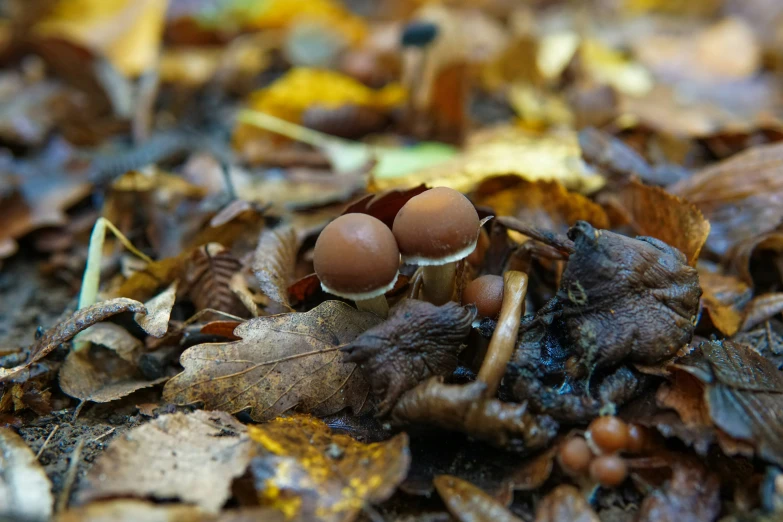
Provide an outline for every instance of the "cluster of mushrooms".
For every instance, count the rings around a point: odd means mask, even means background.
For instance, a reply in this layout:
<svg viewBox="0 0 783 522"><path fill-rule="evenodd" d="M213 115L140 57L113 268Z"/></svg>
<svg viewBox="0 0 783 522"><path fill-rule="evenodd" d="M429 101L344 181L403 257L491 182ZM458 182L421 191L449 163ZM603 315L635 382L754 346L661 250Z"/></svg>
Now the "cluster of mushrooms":
<svg viewBox="0 0 783 522"><path fill-rule="evenodd" d="M453 299L457 263L476 250L480 229L479 217L472 203L461 192L445 187L437 187L411 198L396 215L392 228L370 215L355 213L343 215L327 225L317 239L313 260L316 273L325 292L354 301L359 309L372 312L381 317L387 317L389 309L385 294L394 287L398 277L400 262L420 266L422 275L421 294L423 299L436 305L442 305ZM480 316L493 317L499 312L503 293L503 279L498 276L485 276L475 280L464 290L463 301L476 304Z"/></svg>

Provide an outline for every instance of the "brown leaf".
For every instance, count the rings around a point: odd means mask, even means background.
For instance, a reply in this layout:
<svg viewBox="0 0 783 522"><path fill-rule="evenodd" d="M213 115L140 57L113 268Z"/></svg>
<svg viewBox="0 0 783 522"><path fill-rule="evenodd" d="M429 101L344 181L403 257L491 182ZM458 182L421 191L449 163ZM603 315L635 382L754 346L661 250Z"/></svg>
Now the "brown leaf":
<svg viewBox="0 0 783 522"><path fill-rule="evenodd" d="M75 335L93 325L121 312L146 312L144 305L140 302L124 298L116 298L106 301L100 302L77 311L68 319L52 327L31 346L27 361L13 368L0 368L0 381L10 378L44 357L59 345L72 339Z"/></svg>
<svg viewBox="0 0 783 522"><path fill-rule="evenodd" d="M517 451L531 450L545 446L556 434L557 424L547 416L535 417L528 412L526 405L502 402L498 400L484 398L486 387L484 383L475 381L465 385L447 385L442 383L442 378L434 377L404 394L397 402L392 412L392 420L399 424L430 425L453 431L459 431L501 447L505 447Z"/></svg>
<svg viewBox="0 0 783 522"><path fill-rule="evenodd" d="M321 290L320 281L316 273L312 273L296 281L289 286L288 291L289 295L293 297L295 302L303 302Z"/></svg>
<svg viewBox="0 0 783 522"><path fill-rule="evenodd" d="M631 180L621 189L619 197L631 220L631 224L639 235L654 237L681 251L686 257L690 266L694 266L701 250L710 233L710 224L704 217L699 209L687 201L667 192L662 188L645 185L635 180Z"/></svg>
<svg viewBox="0 0 783 522"><path fill-rule="evenodd" d="M391 229L395 218L400 209L412 198L430 189L426 185L422 184L408 189L393 189L375 194L370 194L349 205L342 214L357 213L361 213L370 215L380 220Z"/></svg>
<svg viewBox="0 0 783 522"><path fill-rule="evenodd" d="M70 509L62 513L56 518L56 522L194 522L221 522L215 516L207 513L195 506L176 504L157 504L141 500L119 499L109 501L95 502L86 506Z"/></svg>
<svg viewBox="0 0 783 522"><path fill-rule="evenodd" d="M783 312L783 293L777 292L755 297L748 305L745 309L741 329L743 331L747 331L758 325L767 321L777 315Z"/></svg>
<svg viewBox="0 0 783 522"><path fill-rule="evenodd" d="M468 482L457 477L446 475L440 475L434 479L434 485L453 517L462 522L488 522L492 521L505 522L522 522L519 518L515 516L505 507L485 492Z"/></svg>
<svg viewBox="0 0 783 522"><path fill-rule="evenodd" d="M515 217L533 226L550 231L563 233L578 221L586 221L598 228L609 228L609 221L604 209L579 193L569 191L557 181L529 181L517 176L501 176L488 179L481 183L472 194L472 198L476 205L491 207L496 215Z"/></svg>
<svg viewBox="0 0 783 522"><path fill-rule="evenodd" d="M704 383L706 400L711 418L715 425L731 437L751 443L762 458L777 464L783 463L783 390L783 376L771 362L749 347L727 340L702 343L693 353L677 363L676 367L688 372Z"/></svg>
<svg viewBox="0 0 783 522"><path fill-rule="evenodd" d="M152 386L166 381L169 377L163 377L152 380L146 379L140 372L137 365L121 358L114 352L94 346L89 348L69 353L60 371L59 378L60 388L68 395L83 401L104 402L110 402L130 394L140 389Z"/></svg>
<svg viewBox="0 0 783 522"><path fill-rule="evenodd" d="M150 335L157 338L162 338L168 330L170 315L176 299L177 281L175 281L164 291L145 303L146 314L135 314L134 319L145 332Z"/></svg>
<svg viewBox="0 0 783 522"><path fill-rule="evenodd" d="M401 433L387 441L369 444L360 443L347 435L335 434L321 421L305 415L296 415L289 417L280 417L269 423L249 427L250 438L258 445L257 456L253 458L250 467L261 506L271 506L285 513L287 518L327 521L351 521L366 506L379 503L389 498L406 476L410 462L407 434Z"/></svg>
<svg viewBox="0 0 783 522"><path fill-rule="evenodd" d="M188 293L197 310L212 309L240 316L247 316L249 311L231 289L231 278L242 269L241 263L224 247L217 243L210 243L194 251L186 268L186 280L188 287Z"/></svg>
<svg viewBox="0 0 783 522"><path fill-rule="evenodd" d="M778 369L783 368L783 324L778 320L772 319L748 331L744 331L735 335L732 339L735 343L742 344L749 346L772 362Z"/></svg>
<svg viewBox="0 0 783 522"><path fill-rule="evenodd" d="M771 232L758 235L751 234L735 243L731 249L726 255L726 264L745 282L749 285L753 284L753 277L750 270L750 264L752 257L761 251L770 251L779 256L783 250L783 233L777 232Z"/></svg>
<svg viewBox="0 0 783 522"><path fill-rule="evenodd" d="M685 425L689 427L697 427L712 426L712 422L709 416L709 411L704 400L704 385L697 379L688 373L681 371L673 371L670 383L661 385L656 394L656 400L659 406L675 410Z"/></svg>
<svg viewBox="0 0 783 522"><path fill-rule="evenodd" d="M752 289L737 277L703 270L699 270L699 280L702 290L702 305L708 314L714 326L724 334L728 336L734 335L741 327L743 320L743 311L748 303L752 296Z"/></svg>
<svg viewBox="0 0 783 522"><path fill-rule="evenodd" d="M242 322L226 320L224 321L213 321L204 325L201 329L200 333L211 335L221 336L233 341L242 339L233 334L235 330Z"/></svg>
<svg viewBox="0 0 783 522"><path fill-rule="evenodd" d="M358 413L364 406L369 388L355 365L344 362L338 348L380 321L374 314L360 312L342 302L329 301L306 313L291 313L251 319L233 332L243 340L235 342L197 345L185 351L180 358L185 371L172 379L164 387L164 399L177 404L189 404L203 400L206 408L235 412L251 407L250 415L256 420L268 419L292 409L326 416L349 406Z"/></svg>
<svg viewBox="0 0 783 522"><path fill-rule="evenodd" d="M79 340L102 346L113 351L121 358L132 363L136 362L144 346L143 342L128 332L128 330L117 324L113 323L99 323L87 329L80 335ZM140 316L143 314L135 314Z"/></svg>
<svg viewBox="0 0 783 522"><path fill-rule="evenodd" d="M700 465L692 463L675 463L671 480L666 483L663 488L653 490L643 501L636 519L637 522L708 522L716 520L721 512L720 491L720 482L715 474L708 474Z"/></svg>
<svg viewBox="0 0 783 522"><path fill-rule="evenodd" d="M31 449L27 445L22 438L9 428L1 427L0 432L0 486L0 513L14 520L48 520L52 514L54 501L51 491L51 483L44 470Z"/></svg>
<svg viewBox="0 0 783 522"><path fill-rule="evenodd" d="M296 266L296 258L300 244L296 229L290 226L284 226L273 229L267 229L262 234L254 255L252 267L258 281L261 291L271 299L290 309L290 303L288 293L288 287L292 281Z"/></svg>
<svg viewBox="0 0 783 522"><path fill-rule="evenodd" d="M560 485L543 498L536 511L536 515L535 522L600 522L599 518L587 502L582 494L576 487L569 485Z"/></svg>
<svg viewBox="0 0 783 522"><path fill-rule="evenodd" d="M453 302L439 307L427 302L404 298L393 308L387 320L363 333L342 349L346 354L345 361L358 364L375 396L382 399L378 407L378 415L387 415L401 395L432 376L449 376L458 366L458 355L466 342L472 323L476 316L475 307L464 308Z"/></svg>
<svg viewBox="0 0 783 522"><path fill-rule="evenodd" d="M230 487L233 479L244 473L250 460L250 442L244 426L231 416L221 412L196 411L190 414L177 413L160 416L114 440L89 471L77 495L78 502L82 504L101 499L120 496L143 498L150 497L162 500L175 498L187 503L195 504L209 512L217 512L230 496Z"/></svg>
<svg viewBox="0 0 783 522"><path fill-rule="evenodd" d="M637 176L643 180L649 180L652 175L652 169L642 156L619 139L606 132L590 127L580 131L578 136L583 158L588 163L594 165L614 178L627 179Z"/></svg>
<svg viewBox="0 0 783 522"><path fill-rule="evenodd" d="M137 271L125 280L122 284L113 294L118 297L125 297L138 300L146 300L152 298L157 290L172 283L180 274L187 259L190 252L188 251L178 256L166 258L150 263L142 270Z"/></svg>
<svg viewBox="0 0 783 522"><path fill-rule="evenodd" d="M783 179L780 175L780 169L783 162L783 144L774 144L754 147L702 170L669 188L670 192L689 201L700 209L711 225L712 232L706 244L710 250L720 255L725 254L731 247L744 240L774 230L783 220Z"/></svg>

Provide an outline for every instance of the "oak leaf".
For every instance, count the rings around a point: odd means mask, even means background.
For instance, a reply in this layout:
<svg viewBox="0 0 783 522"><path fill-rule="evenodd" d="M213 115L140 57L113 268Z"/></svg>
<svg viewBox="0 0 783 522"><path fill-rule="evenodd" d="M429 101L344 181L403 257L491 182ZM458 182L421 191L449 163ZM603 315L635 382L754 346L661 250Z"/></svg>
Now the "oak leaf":
<svg viewBox="0 0 783 522"><path fill-rule="evenodd" d="M389 498L406 476L410 462L407 434L402 433L384 442L364 444L347 435L333 433L323 421L305 415L296 415L289 417L280 417L271 422L248 428L251 439L258 444L257 454L251 462L250 469L261 506L273 507L281 511L290 519L349 522L354 519L365 506L381 502Z"/></svg>
<svg viewBox="0 0 783 522"><path fill-rule="evenodd" d="M238 326L234 332L242 340L229 343L202 344L190 348L183 353L180 362L186 370L169 381L164 389L164 399L177 404L204 402L206 408L236 412L250 407L250 415L256 420L266 420L292 409L325 416L350 406L356 413L364 408L369 388L355 364L345 362L339 347L354 340L360 333L378 324L379 318L373 314L361 312L341 302L328 301L306 313L291 313L255 318Z"/></svg>

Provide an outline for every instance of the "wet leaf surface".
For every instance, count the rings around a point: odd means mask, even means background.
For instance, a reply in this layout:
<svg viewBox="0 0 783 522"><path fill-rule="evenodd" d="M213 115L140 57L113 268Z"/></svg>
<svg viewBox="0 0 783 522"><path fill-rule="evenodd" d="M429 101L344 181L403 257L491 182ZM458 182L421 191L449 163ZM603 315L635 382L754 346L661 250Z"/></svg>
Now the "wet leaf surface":
<svg viewBox="0 0 783 522"><path fill-rule="evenodd" d="M77 496L79 503L84 504L95 500L116 497L156 498L162 500L175 498L187 503L196 505L208 512L216 512L230 496L231 480L244 473L251 456L251 443L244 426L229 415L222 412L199 411L189 414L178 413L160 416L116 439L95 463L81 485ZM208 474L210 481L201 480L202 474Z"/></svg>
<svg viewBox="0 0 783 522"><path fill-rule="evenodd" d="M346 435L333 434L323 422L308 416L298 415L290 417L281 417L269 423L249 427L250 438L256 443L255 455L249 465L260 504L279 510L289 518L327 520L352 520L365 507L388 499L406 475L410 460L407 435L400 434L385 442L363 444Z"/></svg>
<svg viewBox="0 0 783 522"><path fill-rule="evenodd" d="M378 406L379 415L387 414L402 394L434 376L449 376L458 366L458 354L464 347L476 313L474 308L465 308L451 302L439 307L423 301L404 299L392 309L386 321L364 332L342 349L346 353L345 361L358 364L374 395L383 399Z"/></svg>
<svg viewBox="0 0 783 522"><path fill-rule="evenodd" d="M536 511L536 522L563 522L567 521L578 522L597 522L600 520L578 489L569 485L560 485L551 492L544 498Z"/></svg>
<svg viewBox="0 0 783 522"><path fill-rule="evenodd" d="M257 420L268 419L292 409L325 416L350 406L356 413L365 408L369 387L355 365L345 362L339 348L355 339L359 334L380 321L375 315L358 311L341 302L329 301L308 312L256 318L240 325L234 333L243 340L230 343L197 345L184 352L180 362L186 370L169 381L164 390L164 399L179 404L203 402L206 408L235 412L248 408L252 417Z"/></svg>

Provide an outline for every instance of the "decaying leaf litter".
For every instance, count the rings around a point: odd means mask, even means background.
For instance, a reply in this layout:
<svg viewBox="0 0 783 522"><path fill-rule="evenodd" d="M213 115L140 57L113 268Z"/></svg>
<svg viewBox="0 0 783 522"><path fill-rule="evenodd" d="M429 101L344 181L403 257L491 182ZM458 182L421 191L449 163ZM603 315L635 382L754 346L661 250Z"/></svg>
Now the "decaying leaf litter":
<svg viewBox="0 0 783 522"><path fill-rule="evenodd" d="M14 0L0 5L0 271L0 514L8 519L37 521L462 520L586 521L777 520L783 516L783 257L782 7L773 2L630 0L584 2L267 0L263 2Z"/></svg>

